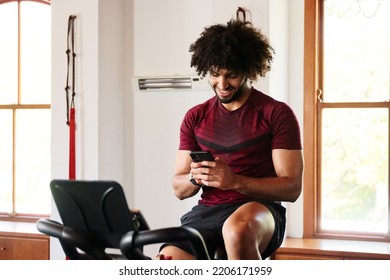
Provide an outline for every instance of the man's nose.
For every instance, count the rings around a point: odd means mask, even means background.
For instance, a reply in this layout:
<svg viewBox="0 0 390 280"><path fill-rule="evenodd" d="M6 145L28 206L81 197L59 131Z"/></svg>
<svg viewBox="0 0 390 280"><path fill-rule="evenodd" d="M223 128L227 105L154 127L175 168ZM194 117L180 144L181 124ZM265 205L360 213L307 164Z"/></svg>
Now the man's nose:
<svg viewBox="0 0 390 280"><path fill-rule="evenodd" d="M225 77L221 76L218 79L218 85L220 89L224 89L227 88L228 84L227 79Z"/></svg>

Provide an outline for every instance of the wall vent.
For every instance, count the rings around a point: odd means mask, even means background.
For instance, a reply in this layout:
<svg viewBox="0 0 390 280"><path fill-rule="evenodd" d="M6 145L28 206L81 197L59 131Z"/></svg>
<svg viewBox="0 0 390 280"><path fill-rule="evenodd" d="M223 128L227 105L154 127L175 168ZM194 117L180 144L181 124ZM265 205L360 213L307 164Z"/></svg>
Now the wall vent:
<svg viewBox="0 0 390 280"><path fill-rule="evenodd" d="M138 83L140 91L141 90L148 90L169 89L192 89L192 78L188 77L182 77L174 78L176 77L172 78L146 78L138 79Z"/></svg>

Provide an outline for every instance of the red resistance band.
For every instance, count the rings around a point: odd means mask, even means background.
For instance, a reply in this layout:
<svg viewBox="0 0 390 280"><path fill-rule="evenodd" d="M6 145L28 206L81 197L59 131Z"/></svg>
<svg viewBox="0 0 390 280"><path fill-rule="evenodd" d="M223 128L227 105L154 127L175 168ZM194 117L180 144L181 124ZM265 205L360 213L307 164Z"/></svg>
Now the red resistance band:
<svg viewBox="0 0 390 280"><path fill-rule="evenodd" d="M69 142L69 179L74 180L76 179L76 157L75 136L76 132L75 117L75 109L71 107L70 111L69 130L69 137L70 135Z"/></svg>

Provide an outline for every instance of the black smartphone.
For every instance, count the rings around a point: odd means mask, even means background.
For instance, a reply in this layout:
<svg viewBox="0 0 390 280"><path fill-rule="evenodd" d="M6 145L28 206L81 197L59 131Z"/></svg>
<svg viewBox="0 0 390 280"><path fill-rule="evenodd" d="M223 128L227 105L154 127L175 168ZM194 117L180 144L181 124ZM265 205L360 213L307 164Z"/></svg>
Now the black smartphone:
<svg viewBox="0 0 390 280"><path fill-rule="evenodd" d="M211 161L215 161L214 157L213 156L210 152L206 151L192 151L191 150L190 155L194 162Z"/></svg>

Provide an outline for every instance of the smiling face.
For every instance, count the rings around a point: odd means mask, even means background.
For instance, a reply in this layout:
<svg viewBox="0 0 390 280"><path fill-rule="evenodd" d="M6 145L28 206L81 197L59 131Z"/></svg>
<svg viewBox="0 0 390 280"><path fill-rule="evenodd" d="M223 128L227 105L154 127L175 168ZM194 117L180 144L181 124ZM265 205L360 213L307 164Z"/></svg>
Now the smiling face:
<svg viewBox="0 0 390 280"><path fill-rule="evenodd" d="M248 95L249 91L248 90L247 79L242 75L238 74L233 71L221 68L222 69L211 69L209 82L215 93L217 97L222 104L229 104L233 102L238 102L243 101L244 97Z"/></svg>

